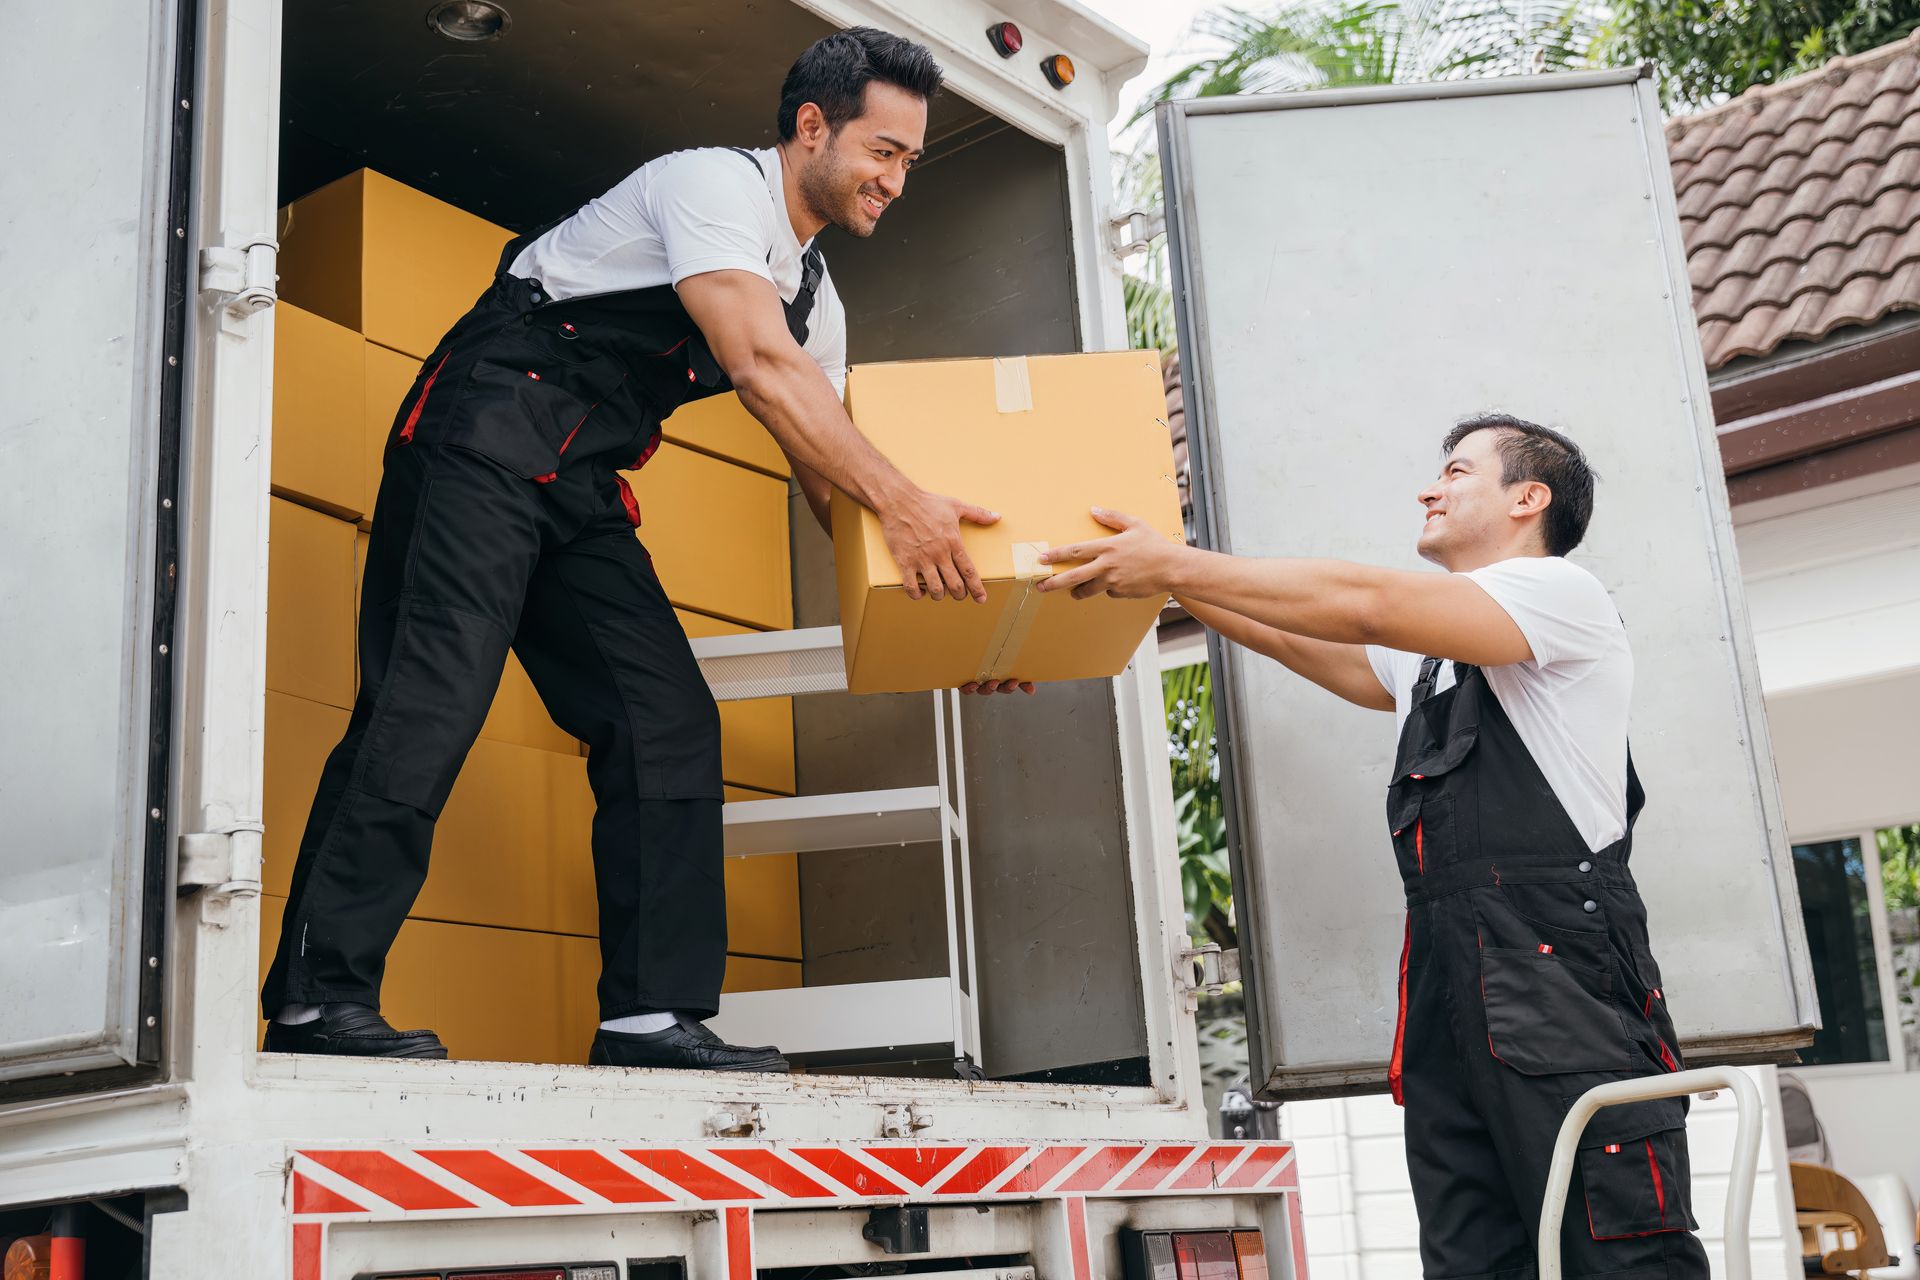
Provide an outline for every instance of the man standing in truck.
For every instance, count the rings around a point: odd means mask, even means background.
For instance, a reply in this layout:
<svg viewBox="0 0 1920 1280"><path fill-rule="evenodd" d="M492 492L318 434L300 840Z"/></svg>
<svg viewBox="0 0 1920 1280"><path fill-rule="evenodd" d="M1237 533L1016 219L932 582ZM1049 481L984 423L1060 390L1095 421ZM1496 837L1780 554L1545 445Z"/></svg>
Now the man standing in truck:
<svg viewBox="0 0 1920 1280"><path fill-rule="evenodd" d="M1408 906L1389 1086L1406 1109L1405 1140L1427 1276L1455 1279L1529 1276L1554 1139L1572 1102L1594 1085L1681 1068L1640 897L1628 869L1632 827L1644 799L1626 744L1633 661L1624 626L1600 581L1565 557L1586 535L1596 479L1579 447L1559 432L1503 414L1462 420L1444 439L1439 477L1417 495L1425 513L1417 550L1447 573L1408 572L1337 561L1239 558L1176 545L1125 514L1095 512L1117 536L1052 550L1045 560L1077 564L1044 581L1039 589L1139 597L1173 594L1202 623L1361 707L1396 713L1401 727L1386 812ZM1684 1098L1605 1108L1588 1127L1569 1197L1587 1213L1568 1213L1561 1245L1565 1274L1672 1280L1709 1274L1691 1212Z"/></svg>
<svg viewBox="0 0 1920 1280"><path fill-rule="evenodd" d="M994 513L917 488L864 439L842 409L846 317L813 237L828 224L869 237L924 148L928 104L943 74L924 46L866 27L820 39L796 60L782 86L773 148L680 151L652 161L570 216L505 246L494 283L424 363L390 433L362 596L359 691L347 733L326 764L296 862L279 947L263 990L267 1051L428 1058L447 1056L431 1030L395 1031L377 1012L385 957L425 878L434 823L485 717L511 645L558 725L588 744L601 941L600 1024L588 1060L597 1064L719 1070L784 1071L778 1050L725 1045L701 1024L716 1012L726 957L720 732L716 705L636 531L640 511L619 470L645 465L677 405L732 389L784 449L811 508L824 526L834 485L877 512L910 597L986 600L984 586L960 543L959 522L992 523Z"/></svg>

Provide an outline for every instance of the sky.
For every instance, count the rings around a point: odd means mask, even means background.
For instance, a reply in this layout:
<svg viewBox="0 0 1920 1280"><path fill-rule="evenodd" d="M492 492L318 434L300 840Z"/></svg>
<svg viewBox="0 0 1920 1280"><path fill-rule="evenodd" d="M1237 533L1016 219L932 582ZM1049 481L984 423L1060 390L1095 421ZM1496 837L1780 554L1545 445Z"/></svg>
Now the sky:
<svg viewBox="0 0 1920 1280"><path fill-rule="evenodd" d="M1133 111L1145 89L1156 84L1204 48L1205 42L1191 35L1192 20L1208 8L1217 7L1219 0L1080 0L1088 8L1147 42L1153 51L1146 69L1122 88L1119 99L1121 107L1114 133ZM1254 9L1260 6L1239 0L1239 7Z"/></svg>

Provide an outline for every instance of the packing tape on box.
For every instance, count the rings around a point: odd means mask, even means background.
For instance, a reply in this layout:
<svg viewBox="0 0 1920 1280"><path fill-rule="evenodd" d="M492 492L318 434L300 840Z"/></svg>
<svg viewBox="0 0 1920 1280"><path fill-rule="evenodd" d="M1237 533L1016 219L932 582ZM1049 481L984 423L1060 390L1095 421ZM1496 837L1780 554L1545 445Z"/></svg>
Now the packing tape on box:
<svg viewBox="0 0 1920 1280"><path fill-rule="evenodd" d="M1053 573L1053 568L1039 559L1051 544L1045 542L1014 543L1012 550L1014 577L1013 589L1000 614L975 678L976 682L1009 679L1020 651L1040 609L1039 581Z"/></svg>
<svg viewBox="0 0 1920 1280"><path fill-rule="evenodd" d="M1026 357L994 358L993 367L997 411L1002 414L1033 411L1033 399Z"/></svg>

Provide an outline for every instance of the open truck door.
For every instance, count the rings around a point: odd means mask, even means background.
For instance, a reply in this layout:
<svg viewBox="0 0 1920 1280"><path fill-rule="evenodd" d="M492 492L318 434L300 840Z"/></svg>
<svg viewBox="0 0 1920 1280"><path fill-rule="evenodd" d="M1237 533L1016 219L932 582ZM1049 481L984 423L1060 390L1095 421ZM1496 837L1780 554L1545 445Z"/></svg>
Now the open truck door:
<svg viewBox="0 0 1920 1280"><path fill-rule="evenodd" d="M178 2L128 6L44 6L24 14L0 97L9 124L6 229L0 248L11 296L0 323L10 371L0 409L0 451L9 480L0 581L0 654L5 654L0 743L0 1099L137 1079L159 1060L168 866L172 598L187 236L184 223L192 64Z"/></svg>
<svg viewBox="0 0 1920 1280"><path fill-rule="evenodd" d="M1591 536L1574 557L1598 574L1621 609L1637 659L1631 743L1650 798L1636 829L1634 862L1679 1031L1695 1062L1782 1059L1818 1022L1657 104L1649 78L1627 71L1168 103L1158 116L1202 543L1239 555L1329 557L1416 568L1417 493L1435 474L1440 439L1458 417L1494 409L1563 427L1584 446L1601 476ZM1393 1035L1403 903L1382 811L1395 737L1393 719L1343 703L1268 661L1215 641L1222 753L1255 1084L1264 1096L1306 1097L1382 1089Z"/></svg>

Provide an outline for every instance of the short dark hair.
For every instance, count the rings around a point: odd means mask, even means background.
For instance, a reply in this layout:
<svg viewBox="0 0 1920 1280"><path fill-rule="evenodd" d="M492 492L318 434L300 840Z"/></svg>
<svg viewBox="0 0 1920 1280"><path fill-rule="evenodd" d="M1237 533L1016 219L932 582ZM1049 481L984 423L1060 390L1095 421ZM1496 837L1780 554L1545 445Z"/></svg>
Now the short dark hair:
<svg viewBox="0 0 1920 1280"><path fill-rule="evenodd" d="M1564 556L1580 545L1592 516L1594 490L1598 476L1577 444L1559 431L1503 413L1484 413L1460 420L1443 441L1442 456L1449 456L1464 438L1483 430L1497 431L1503 485L1534 481L1547 485L1553 496L1542 522L1542 537L1548 555Z"/></svg>
<svg viewBox="0 0 1920 1280"><path fill-rule="evenodd" d="M944 73L926 46L871 27L852 27L816 40L792 65L783 84L777 119L780 140L791 141L796 134L798 109L809 101L819 106L832 133L863 113L866 86L874 81L891 84L927 101L940 89Z"/></svg>

